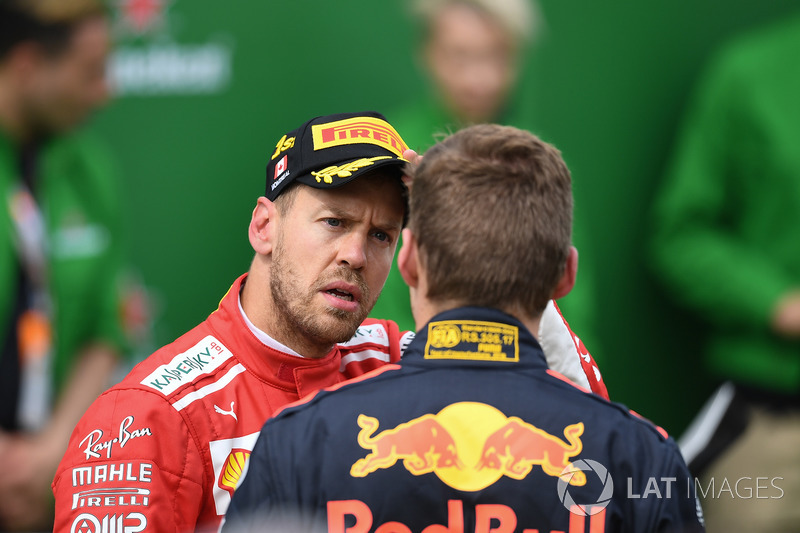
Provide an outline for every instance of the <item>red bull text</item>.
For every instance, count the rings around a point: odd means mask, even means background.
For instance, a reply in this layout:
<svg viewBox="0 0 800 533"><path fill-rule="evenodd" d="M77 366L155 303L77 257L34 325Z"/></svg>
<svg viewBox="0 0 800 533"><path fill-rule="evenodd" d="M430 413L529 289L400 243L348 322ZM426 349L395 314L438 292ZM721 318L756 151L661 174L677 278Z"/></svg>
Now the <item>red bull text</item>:
<svg viewBox="0 0 800 533"><path fill-rule="evenodd" d="M412 533L412 529L403 523L395 521L384 523L373 529L373 514L367 504L359 500L328 501L327 508L328 533ZM549 533L536 528L518 526L517 514L512 508L501 504L481 504L475 506L473 511L475 527L470 533L514 533L518 531L525 533ZM448 512L447 524L432 524L424 528L420 533L465 533L465 519L464 502L460 500L449 500L447 504ZM587 519L589 523L589 533L603 533L605 529L605 509L590 516L584 516L571 510L568 531L550 529L550 533L585 533ZM349 527L345 525L349 516L355 518L355 523Z"/></svg>

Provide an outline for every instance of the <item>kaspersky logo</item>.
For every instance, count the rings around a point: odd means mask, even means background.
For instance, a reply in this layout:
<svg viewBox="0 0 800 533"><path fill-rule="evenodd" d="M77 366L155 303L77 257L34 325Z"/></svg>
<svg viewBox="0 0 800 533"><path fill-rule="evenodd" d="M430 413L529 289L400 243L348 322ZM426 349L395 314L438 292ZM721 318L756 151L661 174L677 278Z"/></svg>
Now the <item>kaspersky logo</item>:
<svg viewBox="0 0 800 533"><path fill-rule="evenodd" d="M571 459L582 451L583 445L580 438L585 425L581 422L565 426L562 439L516 417L507 417L499 410L489 405L473 402L459 402L446 407L436 414L427 414L376 434L379 424L378 419L362 414L357 419L361 429L357 438L359 445L371 452L351 466L352 477L364 477L380 469L392 468L399 460L412 475L420 475L432 472L443 482L454 489L465 491L476 491L486 488L505 476L520 480L531 474L535 467L546 475L556 477L568 485L581 486L586 485L586 476L581 469L573 467Z"/></svg>

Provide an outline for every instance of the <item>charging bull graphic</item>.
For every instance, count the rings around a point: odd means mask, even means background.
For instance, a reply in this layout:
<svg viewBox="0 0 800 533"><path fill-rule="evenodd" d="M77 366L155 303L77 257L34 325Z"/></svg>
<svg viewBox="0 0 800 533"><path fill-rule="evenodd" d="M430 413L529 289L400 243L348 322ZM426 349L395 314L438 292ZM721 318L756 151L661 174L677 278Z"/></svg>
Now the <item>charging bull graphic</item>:
<svg viewBox="0 0 800 533"><path fill-rule="evenodd" d="M399 460L412 475L421 475L433 472L446 484L459 490L470 491L480 490L494 483L504 476L519 480L528 476L537 464L546 475L559 478L572 485L581 486L587 484L584 472L572 467L572 458L581 453L583 446L580 438L584 431L583 421L566 426L563 431L566 441L516 417L508 417L490 405L473 402L459 402L446 407L436 414L427 414L378 433L379 420L361 413L357 420L360 430L357 436L358 445L371 452L351 465L350 475L354 477L364 477L377 470L392 468Z"/></svg>
<svg viewBox="0 0 800 533"><path fill-rule="evenodd" d="M506 475L515 479L522 479L528 475L534 465L540 465L549 476L562 477L562 473L568 468L568 473L564 474L563 479L570 484L580 486L585 485L587 476L581 471L573 468L569 458L580 453L582 449L582 443L579 438L585 429L582 421L568 426L564 429L564 434L569 444L550 434L516 417L510 417L506 425L489 436L484 445L480 460L477 466L478 471L485 468L502 469Z"/></svg>
<svg viewBox="0 0 800 533"><path fill-rule="evenodd" d="M394 465L399 459L403 459L403 464L412 474L417 475L432 472L434 468L461 467L456 450L455 442L446 429L436 420L434 415L429 414L400 425L393 429L384 431L375 437L371 436L379 426L378 419L361 414L358 418L358 424L362 429L358 435L358 442L363 448L373 450L370 454L356 462L351 468L351 475L355 477L363 477L380 468L388 468Z"/></svg>

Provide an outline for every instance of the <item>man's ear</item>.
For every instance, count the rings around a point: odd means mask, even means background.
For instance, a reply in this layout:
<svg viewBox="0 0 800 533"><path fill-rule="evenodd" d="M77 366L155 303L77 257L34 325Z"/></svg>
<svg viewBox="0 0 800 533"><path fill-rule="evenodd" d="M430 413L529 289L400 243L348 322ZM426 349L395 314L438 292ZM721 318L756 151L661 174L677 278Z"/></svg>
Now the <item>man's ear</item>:
<svg viewBox="0 0 800 533"><path fill-rule="evenodd" d="M257 203L253 211L248 231L250 243L257 254L264 255L268 255L272 252L276 235L276 223L278 215L277 208L273 202L262 196L258 198Z"/></svg>
<svg viewBox="0 0 800 533"><path fill-rule="evenodd" d="M420 270L418 251L416 240L414 234L408 227L402 230L402 238L403 242L397 258L398 268L406 284L413 288L417 288L419 284L419 268Z"/></svg>
<svg viewBox="0 0 800 533"><path fill-rule="evenodd" d="M578 266L578 250L573 246L571 245L564 272L555 289L553 295L553 299L558 299L566 295L571 291L575 284Z"/></svg>

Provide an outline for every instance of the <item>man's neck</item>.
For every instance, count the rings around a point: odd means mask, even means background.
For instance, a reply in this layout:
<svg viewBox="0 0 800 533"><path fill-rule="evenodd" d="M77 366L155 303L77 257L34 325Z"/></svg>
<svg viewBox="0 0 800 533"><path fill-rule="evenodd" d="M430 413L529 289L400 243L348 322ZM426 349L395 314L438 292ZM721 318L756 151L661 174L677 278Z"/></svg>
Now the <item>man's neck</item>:
<svg viewBox="0 0 800 533"><path fill-rule="evenodd" d="M238 296L238 305L239 311L248 328L261 343L278 351L303 358L303 356L287 346L279 342L260 328L256 327L245 313L241 303L242 298L240 293Z"/></svg>
<svg viewBox="0 0 800 533"><path fill-rule="evenodd" d="M443 312L454 309L471 305L463 302L459 303L450 302L444 303L433 303L424 299L414 307L414 313L417 332L435 316ZM512 316L521 322L538 341L541 316L531 317L524 313L511 309L498 309Z"/></svg>

